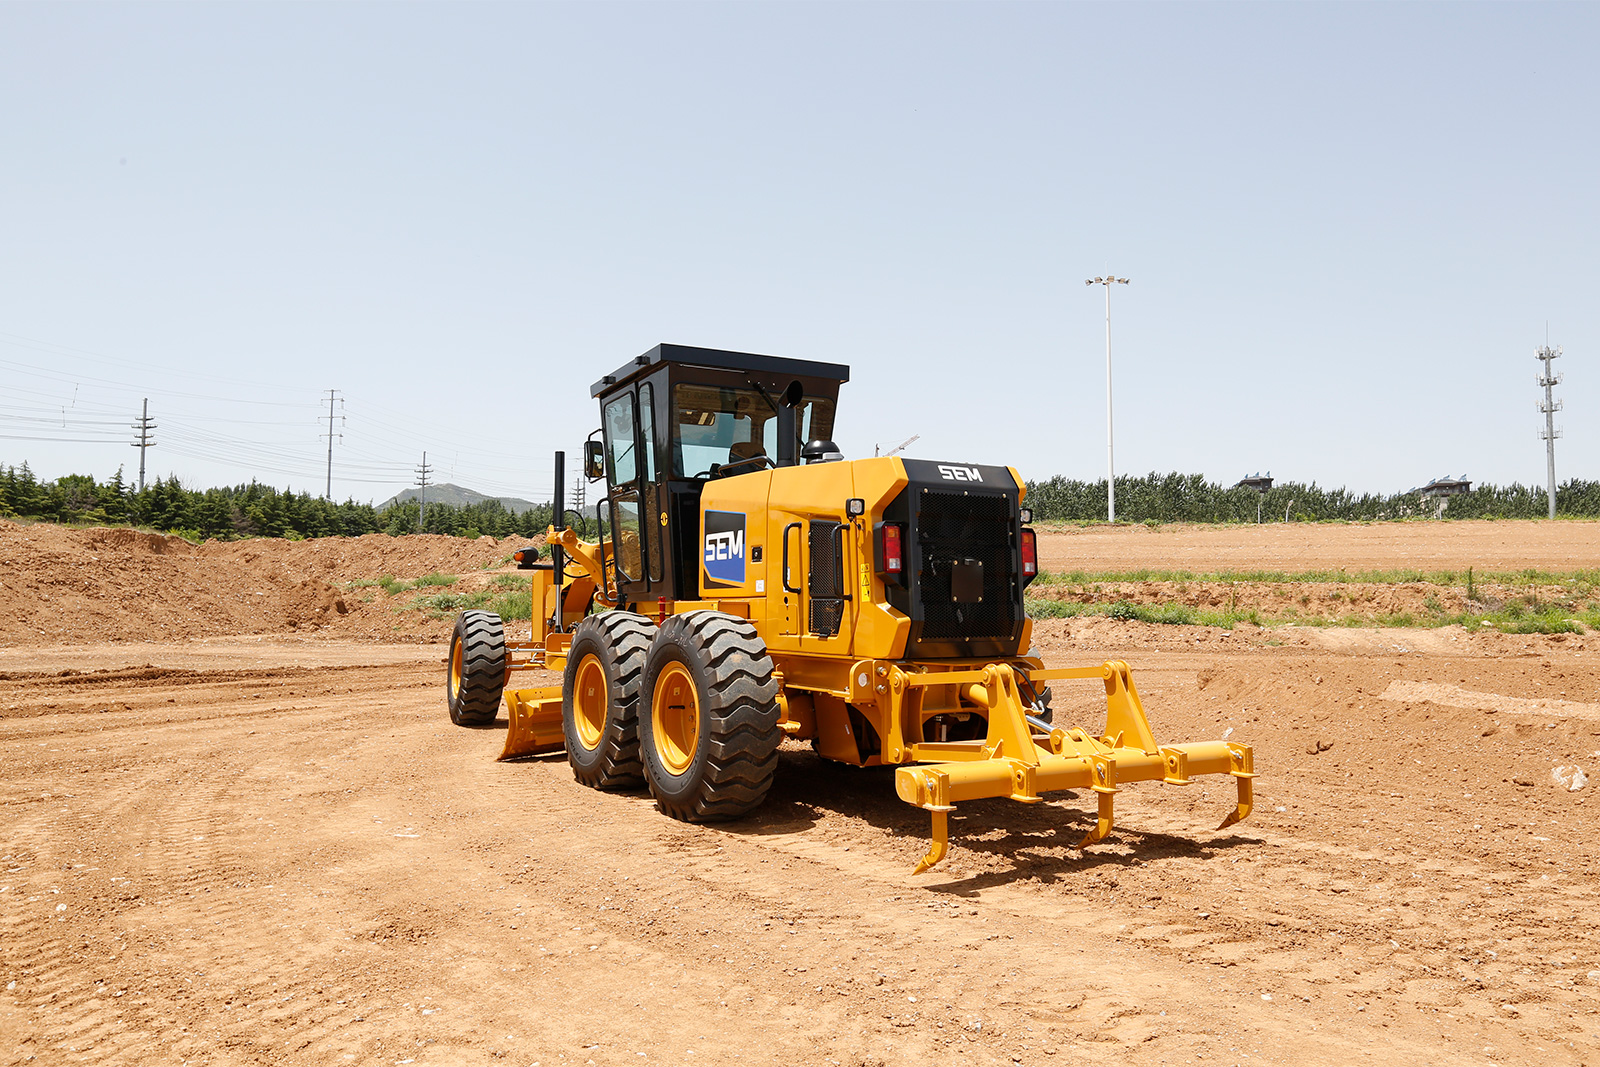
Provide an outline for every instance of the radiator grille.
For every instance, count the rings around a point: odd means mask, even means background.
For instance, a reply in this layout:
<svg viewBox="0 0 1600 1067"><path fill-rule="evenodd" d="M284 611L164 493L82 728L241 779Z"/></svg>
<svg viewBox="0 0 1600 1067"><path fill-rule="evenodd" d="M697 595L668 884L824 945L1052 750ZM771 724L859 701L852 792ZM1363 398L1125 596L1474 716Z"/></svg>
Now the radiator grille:
<svg viewBox="0 0 1600 1067"><path fill-rule="evenodd" d="M1006 638L1012 634L1017 623L1012 592L1017 578L1013 571L1012 519L1008 498L996 495L981 495L926 489L919 493L915 524L921 562L917 583L924 618L923 639ZM952 573L966 561L978 561L982 574L982 599L975 603L956 603L952 592Z"/></svg>

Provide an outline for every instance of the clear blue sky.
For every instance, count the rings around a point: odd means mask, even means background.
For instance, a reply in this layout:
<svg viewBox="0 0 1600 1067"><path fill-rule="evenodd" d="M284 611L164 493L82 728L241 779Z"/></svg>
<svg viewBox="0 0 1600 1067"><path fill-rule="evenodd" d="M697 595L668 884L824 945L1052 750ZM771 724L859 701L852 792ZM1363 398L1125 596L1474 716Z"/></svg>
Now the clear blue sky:
<svg viewBox="0 0 1600 1067"><path fill-rule="evenodd" d="M1103 292L1083 279L1112 270L1133 280L1113 294L1118 472L1193 471L1228 482L1255 471L1360 490L1399 491L1442 474L1543 484L1536 346L1563 344L1558 478L1600 478L1600 197L1600 8L1593 5L1060 5L1050 4L116 5L0 4L0 463L29 463L41 476L137 470L129 425L146 395L159 427L149 469L199 487L248 481L323 491L325 390L339 390L333 494L377 501L408 485L425 449L439 480L543 500L554 448L574 452L599 419L587 385L661 340L850 363L836 438L853 457L919 433L917 456L1013 464L1028 477L1105 475Z"/></svg>

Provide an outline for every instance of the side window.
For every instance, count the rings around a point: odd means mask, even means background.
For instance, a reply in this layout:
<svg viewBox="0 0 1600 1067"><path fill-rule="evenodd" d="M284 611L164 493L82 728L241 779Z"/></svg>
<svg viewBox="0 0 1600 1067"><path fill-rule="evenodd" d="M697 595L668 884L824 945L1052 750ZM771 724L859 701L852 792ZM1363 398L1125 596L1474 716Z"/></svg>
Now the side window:
<svg viewBox="0 0 1600 1067"><path fill-rule="evenodd" d="M634 401L631 392L618 397L606 406L603 417L603 427L607 450L608 481L614 487L635 481L638 471L635 430Z"/></svg>
<svg viewBox="0 0 1600 1067"><path fill-rule="evenodd" d="M655 446L653 386L649 383L644 383L639 390L639 407L640 437L644 445L644 458L645 478L647 482L655 482L657 474L656 465L656 450Z"/></svg>
<svg viewBox="0 0 1600 1067"><path fill-rule="evenodd" d="M665 511L657 478L657 452L654 428L654 408L653 385L644 382L639 389L639 403L640 439L644 450L643 463L645 476L643 522L649 533L646 555L650 581L661 581L663 577L663 561L665 556L664 529L659 522L651 521Z"/></svg>

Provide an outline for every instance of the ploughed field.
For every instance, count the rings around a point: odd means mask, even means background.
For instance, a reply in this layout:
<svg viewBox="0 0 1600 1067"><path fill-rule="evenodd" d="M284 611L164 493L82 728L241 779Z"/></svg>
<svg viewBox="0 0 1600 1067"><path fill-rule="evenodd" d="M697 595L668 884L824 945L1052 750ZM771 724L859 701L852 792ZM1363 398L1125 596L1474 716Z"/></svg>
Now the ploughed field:
<svg viewBox="0 0 1600 1067"><path fill-rule="evenodd" d="M768 805L738 824L690 827L664 818L645 794L604 794L578 786L559 757L496 764L503 729L453 728L444 714L442 653L456 606L516 602L509 542L379 537L198 546L132 532L0 525L0 1063L1041 1064L1100 1058L1112 1063L1600 1063L1600 848L1592 778L1600 774L1600 640L1585 623L1591 571L1600 567L1600 524L1487 522L1352 526L1070 528L1042 533L1039 599L1075 606L1037 624L1036 648L1053 667L1127 659L1160 741L1240 739L1256 746L1258 810L1241 825L1214 831L1232 801L1231 781L1125 787L1112 839L1083 853L1074 846L1092 822L1092 795L962 804L953 815L951 858L917 877L929 816L894 799L891 773L821 763L804 744L787 746ZM1095 691L1056 684L1056 721L1098 727ZM1223 625L1159 624L1117 606L1182 608ZM1511 633L1528 619L1578 619L1566 632Z"/></svg>

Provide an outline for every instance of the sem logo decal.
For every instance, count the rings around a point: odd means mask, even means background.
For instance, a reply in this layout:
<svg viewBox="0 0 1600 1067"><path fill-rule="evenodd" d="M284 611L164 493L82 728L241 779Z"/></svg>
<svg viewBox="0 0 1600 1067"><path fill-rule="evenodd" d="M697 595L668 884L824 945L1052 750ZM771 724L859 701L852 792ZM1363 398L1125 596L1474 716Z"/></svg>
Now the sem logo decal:
<svg viewBox="0 0 1600 1067"><path fill-rule="evenodd" d="M704 514L703 560L708 581L715 584L738 585L745 582L745 547L746 517L744 513L707 510Z"/></svg>
<svg viewBox="0 0 1600 1067"><path fill-rule="evenodd" d="M982 477L979 468L975 467L956 465L940 464L936 467L942 477L946 480L962 482L982 482Z"/></svg>

